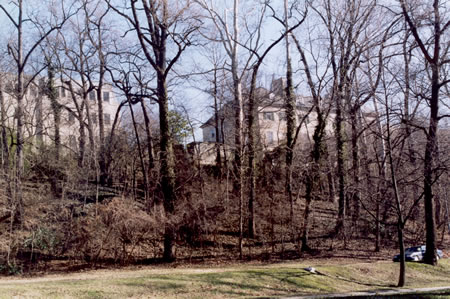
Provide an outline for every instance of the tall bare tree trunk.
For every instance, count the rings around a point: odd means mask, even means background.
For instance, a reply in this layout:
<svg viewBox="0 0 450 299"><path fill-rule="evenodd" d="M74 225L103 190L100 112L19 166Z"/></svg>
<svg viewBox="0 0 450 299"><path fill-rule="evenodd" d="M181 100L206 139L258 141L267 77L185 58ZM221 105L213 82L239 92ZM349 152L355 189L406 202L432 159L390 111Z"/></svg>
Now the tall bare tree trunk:
<svg viewBox="0 0 450 299"><path fill-rule="evenodd" d="M351 125L352 135L351 141L352 145L352 173L353 179L352 202L352 224L355 229L360 216L361 185L360 187L360 160L359 137L359 133L358 129L360 124L359 119L359 105L355 104L350 112Z"/></svg>
<svg viewBox="0 0 450 299"><path fill-rule="evenodd" d="M76 114L75 114L79 124L78 155L78 167L80 168L84 167L85 162L86 146L86 137L84 115L84 111L85 101L81 101L81 106L77 101L79 96L74 89L71 80L65 82L69 89L70 95L75 106L76 110Z"/></svg>
<svg viewBox="0 0 450 299"><path fill-rule="evenodd" d="M337 158L338 193L339 194L338 205L338 216L335 229L335 234L338 235L345 232L346 201L346 195L345 191L346 183L346 172L345 163L346 159L345 136L343 118L343 111L342 98L343 86L341 86L336 97L336 108L335 127Z"/></svg>
<svg viewBox="0 0 450 299"><path fill-rule="evenodd" d="M304 67L308 85L313 99L313 108L316 113L317 123L314 130L313 139L314 143L313 148L310 154L312 161L311 165L308 169L306 180L305 208L303 220L303 226L301 242L301 251L307 251L311 249L308 244L310 215L312 214L313 209L312 202L316 199L320 182L320 174L324 164L329 165L327 144L325 139L326 133L326 118L328 115L329 110L325 113L320 95L320 88L314 84L310 67L305 53L297 39L293 36L294 41L298 51L299 51L302 63ZM328 177L330 197L334 197L334 191L333 180ZM301 122L300 124L296 131L300 130ZM297 131L294 140L297 138Z"/></svg>
<svg viewBox="0 0 450 299"><path fill-rule="evenodd" d="M419 34L418 25L410 15L404 0L399 0L402 8L402 12L416 42L424 57L425 65L430 69L431 73L430 83L431 87L431 97L429 98L430 114L424 161L424 194L425 212L426 234L426 252L424 258L425 263L432 265L437 265L436 248L436 237L434 197L433 186L437 175L436 158L438 151L438 137L437 133L439 118L439 89L450 82L448 80L441 82L440 73L440 69L445 64L449 64L449 60L444 58L446 54L440 50L446 49L446 45L441 45L441 38L449 27L449 22L442 24L440 9L442 5L439 0L433 0L433 7L430 13L430 21L432 38L426 37L426 43L432 43L432 48L425 44Z"/></svg>
<svg viewBox="0 0 450 299"><path fill-rule="evenodd" d="M222 165L221 146L219 145L223 144L221 137L220 123L219 114L218 91L218 87L217 68L214 68L213 79L213 88L214 110L214 114L215 132L216 142L215 146L216 150L216 174L219 179L222 177ZM222 133L222 135L222 140L224 137Z"/></svg>
<svg viewBox="0 0 450 299"><path fill-rule="evenodd" d="M249 185L250 192L248 206L249 204L248 232L249 237L254 237L255 226L254 215L254 205L256 189L256 173L257 169L256 164L256 157L257 145L256 141L258 120L258 105L256 97L256 81L259 69L264 59L274 46L283 40L293 30L300 25L304 21L301 21L291 28L286 27L284 32L279 38L274 40L260 55L257 50L253 52L257 56L257 60L253 66L248 104L248 135L249 139L248 146L248 157L249 165L248 169ZM287 151L287 155L291 157L289 160L292 165L292 160L293 148L295 144L295 140L294 136L295 132L295 97L293 93L292 74L290 67L290 62L288 62L288 69L290 84L288 87L291 92L287 91L288 96L290 93L290 100L286 100L286 112L288 120L288 143L291 147ZM293 220L293 206L292 189L290 189L291 203L291 220ZM287 27L287 18L285 21ZM289 181L289 189L291 185Z"/></svg>
<svg viewBox="0 0 450 299"><path fill-rule="evenodd" d="M254 92L256 88L256 77L258 66L256 65L253 70L250 89L250 93L248 101L248 178L249 188L248 211L248 225L247 232L249 238L253 238L255 234L255 223L254 214L255 216L254 206L256 190L256 131L257 111L257 106Z"/></svg>
<svg viewBox="0 0 450 299"><path fill-rule="evenodd" d="M145 129L147 137L147 143L146 141L147 149L147 153L149 161L148 170L148 176L149 180L152 178L155 165L154 159L153 138L151 128L150 120L148 116L147 109L145 105L144 99L141 99L141 106L144 118Z"/></svg>
<svg viewBox="0 0 450 299"><path fill-rule="evenodd" d="M386 125L387 135L386 141L387 147L387 153L389 160L391 180L395 201L397 213L397 223L398 241L400 252L400 267L398 287L403 287L405 284L406 270L405 261L405 257L404 236L403 232L405 224L403 218L403 211L397 182L396 171L392 154L393 149L392 146L392 140L390 124L390 116L388 104L387 97L386 98L385 108L387 121Z"/></svg>
<svg viewBox="0 0 450 299"><path fill-rule="evenodd" d="M131 1L129 8L131 15L117 8L111 1L107 0L109 7L126 19L136 32L143 54L156 73L156 81L155 96L159 109L160 141L160 185L163 198L163 204L167 220L165 224L163 259L172 262L175 258L174 250L175 242L175 227L170 221L174 211L176 199L176 183L175 160L169 126L169 101L167 83L169 74L173 67L180 58L185 49L191 44L190 37L198 29L195 17L191 19L193 23L179 23L188 19L189 3L185 7L169 6L173 2L165 1L158 2L145 0L137 1ZM173 46L168 53L169 41ZM170 53L175 53L172 57L168 57Z"/></svg>
<svg viewBox="0 0 450 299"><path fill-rule="evenodd" d="M53 115L54 137L54 147L55 159L54 163L50 167L54 168L53 174L50 181L52 192L55 198L59 198L61 194L58 185L58 176L60 164L61 138L60 134L61 114L61 106L58 101L58 95L54 80L55 77L54 68L49 58L47 60L48 79L47 80L46 93L45 93L50 101L50 103Z"/></svg>
<svg viewBox="0 0 450 299"><path fill-rule="evenodd" d="M23 15L22 0L18 0L18 10L19 16L17 26L18 37L17 54L17 63L18 79L16 93L17 99L17 103L15 116L17 121L16 142L17 143L16 148L15 175L15 197L13 211L15 221L22 223L23 209L23 197L22 190L23 168L24 167L23 160L23 146L24 142L23 133L23 111L24 89L24 68L25 66L23 58L23 34L22 30L23 20Z"/></svg>
<svg viewBox="0 0 450 299"><path fill-rule="evenodd" d="M1 141L2 153L1 151L2 159L2 165L3 177L6 183L6 194L8 203L11 207L13 198L12 199L11 181L10 158L9 138L6 125L7 111L6 113L5 100L3 90L3 81L0 77L0 110L1 132Z"/></svg>
<svg viewBox="0 0 450 299"><path fill-rule="evenodd" d="M166 213L171 216L174 211L174 203L176 198L175 189L175 164L174 155L170 133L168 111L168 101L166 79L163 74L158 73L157 84L159 112L160 130L161 134L160 141L160 164L161 186L164 197L164 208ZM173 260L175 256L173 251L175 234L174 228L171 224L167 223L165 228L164 239L164 251L163 256L164 260L169 261ZM163 68L165 63L165 52L161 59Z"/></svg>
<svg viewBox="0 0 450 299"><path fill-rule="evenodd" d="M424 168L424 192L425 212L426 234L426 250L424 260L427 264L433 265L437 265L436 248L436 232L434 194L432 186L434 185L436 174L436 156L438 149L437 138L438 118L439 90L439 68L435 63L430 66L432 70L431 87L432 92L430 100L430 120L425 151Z"/></svg>
<svg viewBox="0 0 450 299"><path fill-rule="evenodd" d="M98 79L96 92L97 96L97 113L99 133L99 137L98 158L99 156L98 164L100 172L99 177L99 181L100 185L105 185L108 180L108 170L107 156L104 121L103 106L103 94L104 80L106 69L106 60L103 45L103 20L109 10L107 10L99 17L97 21L93 19L91 14L88 10L87 3L84 3L84 8L86 15L86 20L89 39L95 48L98 56ZM93 37L89 24L93 24L96 28L97 32L97 36Z"/></svg>
<svg viewBox="0 0 450 299"><path fill-rule="evenodd" d="M133 104L131 100L129 95L127 95L128 105L129 105L130 113L133 125L138 151L140 164L141 166L144 182L144 189L145 199L147 202L148 198L149 180L148 176L148 172L146 166L145 166L143 149L142 148L138 129L138 125L136 121L134 112L133 108Z"/></svg>
<svg viewBox="0 0 450 299"><path fill-rule="evenodd" d="M242 125L243 119L243 107L242 92L241 79L238 74L239 71L238 66L238 51L239 29L238 17L239 11L239 0L234 0L233 11L233 27L234 37L231 59L234 100L233 99L234 119L235 122L234 127L234 171L233 192L238 203L239 211L239 222L238 226L239 230L239 256L241 260L243 257L243 204L244 200L243 187L243 171L242 167L243 141Z"/></svg>
<svg viewBox="0 0 450 299"><path fill-rule="evenodd" d="M292 70L289 45L289 36L288 32L289 28L288 23L288 1L284 0L284 12L285 18L284 22L286 35L285 38L285 52L287 65L286 74L285 104L286 118L286 138L287 142L286 149L286 175L285 190L287 198L290 204L290 223L293 232L294 229L294 200L292 190L292 169L294 146L295 146L294 141L296 126L296 101L294 91L292 75Z"/></svg>

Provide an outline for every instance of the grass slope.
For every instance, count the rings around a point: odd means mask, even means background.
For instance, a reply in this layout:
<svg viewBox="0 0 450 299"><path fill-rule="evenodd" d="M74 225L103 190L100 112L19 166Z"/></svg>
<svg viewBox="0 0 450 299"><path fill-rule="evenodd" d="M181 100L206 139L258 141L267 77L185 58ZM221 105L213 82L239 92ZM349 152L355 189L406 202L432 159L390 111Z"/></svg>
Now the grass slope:
<svg viewBox="0 0 450 299"><path fill-rule="evenodd" d="M233 267L219 268L176 269L112 270L92 271L92 272L27 279L0 279L0 298L24 297L29 298L164 298L219 298L242 297L272 297L326 293L389 289L394 287L398 278L398 264L386 261L367 263L354 263L349 259L340 264L332 262L314 260L315 265L299 263L286 263L261 266L249 265L238 265ZM436 267L415 263L407 263L407 288L413 288L440 286L450 286L450 259L445 259ZM314 266L322 275L312 274L303 269L309 266Z"/></svg>

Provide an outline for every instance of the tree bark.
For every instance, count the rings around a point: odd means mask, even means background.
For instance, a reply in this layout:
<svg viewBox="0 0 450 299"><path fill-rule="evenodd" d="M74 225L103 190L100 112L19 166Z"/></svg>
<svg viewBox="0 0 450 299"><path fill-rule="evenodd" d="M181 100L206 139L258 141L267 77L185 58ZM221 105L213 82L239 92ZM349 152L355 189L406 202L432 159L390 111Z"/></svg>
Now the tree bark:
<svg viewBox="0 0 450 299"><path fill-rule="evenodd" d="M289 28L288 23L288 1L284 0L284 12L285 18L284 22L286 35L285 38L285 51L287 67L286 72L285 104L286 120L286 175L285 190L288 201L290 204L290 222L292 231L294 231L294 201L292 189L292 170L294 146L295 146L294 142L296 127L296 101L294 91L292 73L292 69L289 45L289 36L288 32Z"/></svg>
<svg viewBox="0 0 450 299"><path fill-rule="evenodd" d="M390 125L390 117L388 104L386 99L385 107L387 118L386 131L387 129L387 136L386 140L387 146L387 153L389 160L390 170L391 176L391 180L394 196L397 212L397 223L398 241L400 252L400 267L398 287L403 287L405 284L406 271L405 260L405 255L404 240L403 231L405 224L403 217L403 209L401 203L400 196L398 188L396 172L392 152L393 151L392 144L392 139Z"/></svg>
<svg viewBox="0 0 450 299"><path fill-rule="evenodd" d="M55 160L50 167L54 168L53 174L50 181L52 192L55 198L59 198L61 195L60 189L58 185L59 183L58 177L60 164L61 140L60 132L61 118L61 106L58 101L57 87L55 87L54 76L55 78L54 68L50 59L47 59L48 79L46 89L46 94L50 102L53 115L54 137L54 146Z"/></svg>
<svg viewBox="0 0 450 299"><path fill-rule="evenodd" d="M151 179L153 175L153 171L155 167L154 157L153 142L153 136L152 136L150 120L148 116L147 109L145 105L144 99L141 99L141 106L144 117L145 128L147 137L147 143L146 141L147 149L147 153L149 161L148 166L148 176L149 180Z"/></svg>
<svg viewBox="0 0 450 299"><path fill-rule="evenodd" d="M442 47L441 42L441 37L444 33L450 27L448 22L442 28L440 10L441 5L439 0L434 0L430 19L432 38L427 38L427 44L430 39L433 46L429 48L423 41L418 30L418 24L416 24L408 11L404 0L399 0L402 10L403 15L419 48L423 55L426 63L431 72L430 84L431 86L431 96L429 99L430 115L425 152L424 163L424 195L425 213L426 235L426 252L424 258L424 262L431 265L437 265L436 248L436 234L434 204L434 197L433 186L435 182L437 173L436 162L436 157L438 150L438 137L437 133L439 118L439 96L440 88L448 83L448 81L440 82L440 69L444 64L448 64L449 61L440 56L446 54L441 51Z"/></svg>
<svg viewBox="0 0 450 299"><path fill-rule="evenodd" d="M216 166L216 176L220 179L222 176L222 163L221 150L220 145L223 144L221 138L220 123L219 114L218 91L218 87L217 68L214 69L213 78L213 90L214 108L214 112L215 132L216 142L215 146L216 150L216 160L215 158ZM222 133L222 135L222 140L224 137Z"/></svg>
<svg viewBox="0 0 450 299"><path fill-rule="evenodd" d="M361 198L360 181L360 161L359 137L359 133L358 129L360 124L358 117L359 106L356 103L350 114L351 121L352 137L351 144L352 142L352 171L353 179L352 202L353 206L352 215L352 224L354 228L357 227L357 222L360 216L360 202Z"/></svg>
<svg viewBox="0 0 450 299"><path fill-rule="evenodd" d="M23 136L23 115L24 81L24 68L25 66L23 58L23 33L22 29L23 21L23 15L22 0L18 0L18 8L19 16L17 26L18 41L17 50L17 63L18 79L16 92L17 100L16 112L15 115L17 123L16 140L16 153L15 176L15 197L13 209L14 219L20 224L23 220L22 218L23 214L23 197L22 190L23 168L24 167L23 160L23 145L24 141Z"/></svg>

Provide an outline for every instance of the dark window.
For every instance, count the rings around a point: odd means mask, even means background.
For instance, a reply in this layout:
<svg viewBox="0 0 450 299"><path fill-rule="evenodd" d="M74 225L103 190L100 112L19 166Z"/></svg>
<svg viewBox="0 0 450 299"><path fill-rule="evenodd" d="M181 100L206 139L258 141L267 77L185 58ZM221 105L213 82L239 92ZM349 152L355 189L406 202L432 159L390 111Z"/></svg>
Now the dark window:
<svg viewBox="0 0 450 299"><path fill-rule="evenodd" d="M279 116L280 121L285 121L287 120L287 116L285 112L281 112L280 111Z"/></svg>
<svg viewBox="0 0 450 299"><path fill-rule="evenodd" d="M110 114L106 113L104 113L103 116L104 124L106 125L110 125L111 123L111 118Z"/></svg>
<svg viewBox="0 0 450 299"><path fill-rule="evenodd" d="M30 94L33 96L37 96L37 90L36 86L32 85L31 84L30 90Z"/></svg>
<svg viewBox="0 0 450 299"><path fill-rule="evenodd" d="M89 94L89 98L91 101L95 101L96 100L96 96L94 91L91 91Z"/></svg>
<svg viewBox="0 0 450 299"><path fill-rule="evenodd" d="M274 140L274 137L273 132L269 131L267 132L266 133L266 140L267 144L273 144Z"/></svg>
<svg viewBox="0 0 450 299"><path fill-rule="evenodd" d="M97 115L94 113L92 113L91 116L91 120L93 124L97 124L98 119L97 121Z"/></svg>
<svg viewBox="0 0 450 299"><path fill-rule="evenodd" d="M61 97L66 97L66 91L64 87L60 87L61 91L60 95L61 93Z"/></svg>
<svg viewBox="0 0 450 299"><path fill-rule="evenodd" d="M110 100L110 93L106 91L104 91L103 94L103 101L105 102L109 102Z"/></svg>
<svg viewBox="0 0 450 299"><path fill-rule="evenodd" d="M266 120L274 121L274 113L272 112L263 112L263 119Z"/></svg>

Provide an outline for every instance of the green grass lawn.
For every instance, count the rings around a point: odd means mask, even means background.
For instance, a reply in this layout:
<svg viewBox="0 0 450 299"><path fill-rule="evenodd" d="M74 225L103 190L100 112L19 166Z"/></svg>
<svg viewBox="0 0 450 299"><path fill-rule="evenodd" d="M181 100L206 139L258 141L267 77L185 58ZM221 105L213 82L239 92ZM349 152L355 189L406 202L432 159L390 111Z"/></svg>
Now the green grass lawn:
<svg viewBox="0 0 450 299"><path fill-rule="evenodd" d="M315 264L291 263L275 264L262 266L244 265L223 268L169 269L120 270L105 270L56 276L52 275L40 278L26 279L0 279L0 298L22 297L31 298L150 298L219 298L242 297L271 297L370 290L393 288L398 280L398 263L388 262L352 263L348 260L343 264L314 260ZM437 267L416 263L407 263L407 288L414 288L440 286L450 286L450 260L441 260ZM312 274L302 268L313 266L323 275Z"/></svg>

